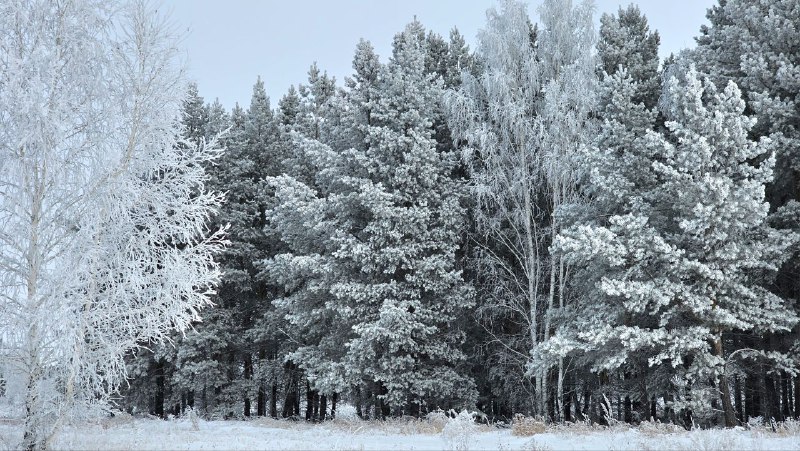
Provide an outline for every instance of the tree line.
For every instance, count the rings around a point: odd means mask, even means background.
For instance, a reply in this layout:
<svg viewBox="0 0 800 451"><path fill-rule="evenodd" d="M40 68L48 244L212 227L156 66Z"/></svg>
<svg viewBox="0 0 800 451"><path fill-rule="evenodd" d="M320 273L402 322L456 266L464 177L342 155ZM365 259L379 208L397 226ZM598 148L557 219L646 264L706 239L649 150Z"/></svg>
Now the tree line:
<svg viewBox="0 0 800 451"><path fill-rule="evenodd" d="M474 407L492 417L510 419L517 414L541 416L551 421L634 422L657 420L687 425L738 425L757 417L779 421L800 416L798 365L798 169L800 165L800 66L798 1L722 1L711 9L694 48L659 61L659 37L635 5L604 16L596 34L591 2L545 0L538 9L539 23L531 22L524 4L509 0L490 10L473 52L455 28L447 40L415 20L393 38L392 53L383 63L367 41L357 43L351 75L341 85L313 64L306 82L288 90L273 107L259 78L248 109L206 102L193 84L182 106L182 139L197 146L218 138L226 153L206 166L210 188L226 196L213 222L228 227L229 244L217 257L222 277L214 302L191 331L128 357L129 384L119 403L129 410L161 416L182 414L188 408L218 419L263 416L320 420L334 417L339 402L352 403L363 418L424 414L435 409Z"/></svg>

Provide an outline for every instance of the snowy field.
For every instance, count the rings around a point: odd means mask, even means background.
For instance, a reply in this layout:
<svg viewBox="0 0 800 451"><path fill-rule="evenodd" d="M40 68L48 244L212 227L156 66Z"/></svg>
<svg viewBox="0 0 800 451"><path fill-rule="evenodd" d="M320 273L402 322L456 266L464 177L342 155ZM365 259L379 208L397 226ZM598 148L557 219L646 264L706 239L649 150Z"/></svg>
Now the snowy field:
<svg viewBox="0 0 800 451"><path fill-rule="evenodd" d="M593 428L581 425L551 428L541 433L519 436L520 430L503 429L452 420L446 421L399 419L377 422L362 421L354 418L339 419L318 425L282 420L260 419L248 421L208 421L184 419L165 421L154 419L134 419L130 417L117 417L65 428L54 444L54 449L99 450L232 450L236 449L297 450L319 449L326 450L557 450L565 449L590 450L800 450L800 430L796 427L779 429L777 433L765 428L726 430L697 430L689 432L661 425L647 425L634 429L623 425L610 428ZM14 449L21 435L20 421L0 419L0 449Z"/></svg>

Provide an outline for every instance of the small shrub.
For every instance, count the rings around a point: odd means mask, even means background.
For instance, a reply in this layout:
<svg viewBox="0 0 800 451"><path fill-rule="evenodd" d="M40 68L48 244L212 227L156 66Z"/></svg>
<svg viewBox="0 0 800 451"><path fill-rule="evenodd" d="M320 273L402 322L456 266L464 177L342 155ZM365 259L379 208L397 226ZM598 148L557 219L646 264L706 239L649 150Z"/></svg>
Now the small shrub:
<svg viewBox="0 0 800 451"><path fill-rule="evenodd" d="M680 432L684 430L682 427L671 423L663 423L659 421L642 421L638 427L638 431L642 434L649 437Z"/></svg>
<svg viewBox="0 0 800 451"><path fill-rule="evenodd" d="M777 431L778 434L784 436L795 436L800 435L800 420L790 418L778 424Z"/></svg>
<svg viewBox="0 0 800 451"><path fill-rule="evenodd" d="M472 437L477 431L477 427L474 420L474 414L464 409L454 418L447 422L442 431L442 434L453 451L467 451Z"/></svg>
<svg viewBox="0 0 800 451"><path fill-rule="evenodd" d="M430 412L425 416L425 420L437 433L441 433L444 428L450 420L450 419L444 411L440 409Z"/></svg>

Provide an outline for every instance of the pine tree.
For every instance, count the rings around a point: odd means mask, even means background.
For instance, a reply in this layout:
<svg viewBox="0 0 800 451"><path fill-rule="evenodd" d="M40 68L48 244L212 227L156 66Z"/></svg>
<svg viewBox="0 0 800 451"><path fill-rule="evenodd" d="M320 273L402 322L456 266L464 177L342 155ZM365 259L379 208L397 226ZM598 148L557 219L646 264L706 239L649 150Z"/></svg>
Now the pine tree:
<svg viewBox="0 0 800 451"><path fill-rule="evenodd" d="M620 68L624 68L628 75L636 84L636 92L633 98L634 103L642 102L648 108L654 108L658 100L661 82L659 72L658 48L660 43L660 37L657 31L650 32L646 17L642 14L637 6L632 4L625 9L620 7L616 15L602 14L597 48L600 67L603 72L613 76Z"/></svg>
<svg viewBox="0 0 800 451"><path fill-rule="evenodd" d="M750 133L755 137L769 137L775 144L777 160L774 179L767 187L767 197L771 206L773 225L797 232L800 222L800 176L798 172L800 157L800 97L796 75L800 67L800 51L797 45L800 34L797 24L800 20L800 7L796 0L783 1L767 0L752 2L737 0L721 1L709 11L708 16L711 26L704 26L697 40L698 45L691 55L699 69L720 85L732 80L739 85L747 102L746 112L758 119ZM791 380L790 373L773 374L771 366L759 364L760 368L752 368L745 372L747 415L783 418L788 411L779 409L780 391L786 399L788 387L778 387L780 379ZM790 334L742 337L741 346L768 347L780 353L793 349L795 361L800 357L800 328ZM772 289L781 296L794 299L800 298L800 285L796 276L800 266L800 258L795 250L781 270ZM794 377L795 390L800 390L800 378ZM800 413L800 408L796 408L795 414Z"/></svg>
<svg viewBox="0 0 800 451"><path fill-rule="evenodd" d="M442 89L439 78L425 73L425 31L416 21L395 38L394 54L389 64L381 67L368 44L361 41L354 62L356 76L348 82L349 91L342 100L350 105L337 127L349 127L354 147L334 147L309 138L300 141L303 151L319 168L312 188L290 177L274 178L280 205L270 214L295 253L277 256L267 266L292 295L278 302L290 311L291 323L300 327L311 317L325 325L316 329L308 344L292 355L308 373L311 383L323 390L337 389L343 384L355 385L362 399L370 392L379 416L388 415L391 407L417 413L423 408L470 403L474 395L470 381L453 369L464 356L458 349L462 334L449 328L457 313L470 305L471 294L454 265L463 215L457 184L449 177L455 162L452 154L436 152L430 121ZM312 229L304 231L293 226L314 219ZM293 281L304 281L299 288Z"/></svg>
<svg viewBox="0 0 800 451"><path fill-rule="evenodd" d="M647 355L648 366L666 369L673 374L678 400L672 405L698 417L712 415L711 406L719 400L728 426L736 424L726 370L731 350L724 347L729 333L740 332L764 333L790 329L798 319L786 311L783 301L762 286L768 275L775 272L791 240L766 224L768 206L764 199L764 186L771 178L774 161L768 141L752 142L747 136L755 121L743 115L744 103L736 86L732 82L720 93L710 81L699 82L697 73L691 69L681 81L671 77L665 91L671 109L666 111L668 135L645 132L644 145L630 147L634 152L605 152L597 157L620 161L636 158L649 160L649 164L636 164L641 175L617 179L605 163L592 176L593 189L609 193L628 186L621 211L608 219L607 225L583 224L563 232L554 245L572 261L594 266L600 275L596 295L579 313L574 340L563 337L550 343L547 351L561 355L578 349L595 359L595 370L618 367ZM634 97L629 86L628 98Z"/></svg>

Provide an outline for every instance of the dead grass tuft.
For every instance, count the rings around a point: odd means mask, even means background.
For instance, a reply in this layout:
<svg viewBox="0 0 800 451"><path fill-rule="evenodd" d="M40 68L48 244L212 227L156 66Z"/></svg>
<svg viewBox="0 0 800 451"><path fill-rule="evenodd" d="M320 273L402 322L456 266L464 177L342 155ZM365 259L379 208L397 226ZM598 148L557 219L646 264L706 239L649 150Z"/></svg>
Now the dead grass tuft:
<svg viewBox="0 0 800 451"><path fill-rule="evenodd" d="M547 432L547 426L544 420L538 417L526 417L520 414L516 414L512 423L512 435L526 437Z"/></svg>

